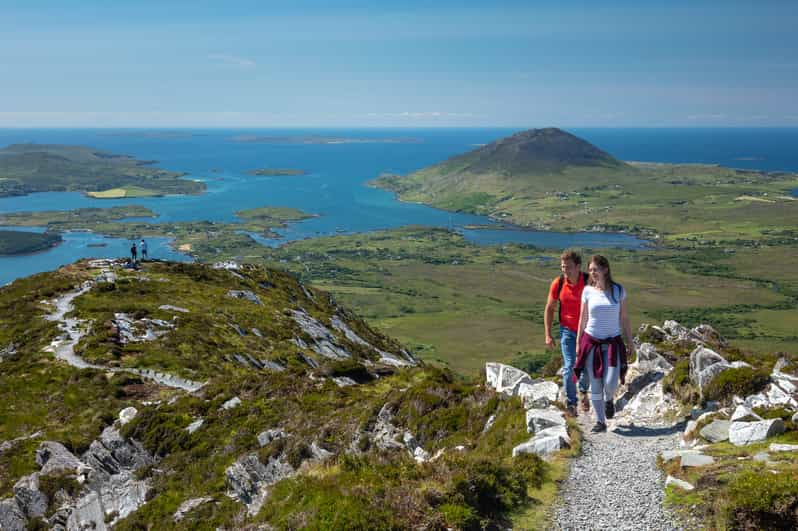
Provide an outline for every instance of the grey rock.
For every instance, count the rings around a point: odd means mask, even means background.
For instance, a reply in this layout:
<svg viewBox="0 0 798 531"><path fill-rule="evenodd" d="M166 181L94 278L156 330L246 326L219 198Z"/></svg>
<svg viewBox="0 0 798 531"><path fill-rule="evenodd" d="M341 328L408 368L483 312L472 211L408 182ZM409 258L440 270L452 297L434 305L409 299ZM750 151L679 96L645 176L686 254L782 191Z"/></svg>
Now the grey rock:
<svg viewBox="0 0 798 531"><path fill-rule="evenodd" d="M265 465L261 463L256 454L250 454L238 460L226 469L226 478L228 489L228 496L246 505L249 516L254 516L260 509L268 494L268 487L287 477L294 475L295 471L291 465L283 461L281 457L276 458L272 457Z"/></svg>
<svg viewBox="0 0 798 531"><path fill-rule="evenodd" d="M771 461L768 452L762 451L763 452L759 452L753 456L753 460L757 461L758 462L763 462L770 463Z"/></svg>
<svg viewBox="0 0 798 531"><path fill-rule="evenodd" d="M690 357L689 372L691 381L698 386L701 390L717 376L721 372L732 366L720 355L714 351L704 346L699 346L691 352Z"/></svg>
<svg viewBox="0 0 798 531"><path fill-rule="evenodd" d="M357 382L349 377L344 376L340 377L336 377L330 378L334 383L340 387L344 387L348 386L357 385Z"/></svg>
<svg viewBox="0 0 798 531"><path fill-rule="evenodd" d="M161 310L168 311L173 311L183 313L190 313L190 310L186 309L186 308L166 304L164 305L159 306L160 311Z"/></svg>
<svg viewBox="0 0 798 531"><path fill-rule="evenodd" d="M258 305L262 305L262 302L256 294L250 290L230 290L226 293L228 297L250 301Z"/></svg>
<svg viewBox="0 0 798 531"><path fill-rule="evenodd" d="M27 520L22 510L14 499L4 499L0 501L0 530L7 531L25 531L27 528Z"/></svg>
<svg viewBox="0 0 798 531"><path fill-rule="evenodd" d="M61 444L53 441L45 441L40 444L36 454L36 463L43 468L39 471L43 475L50 475L66 473L79 473L87 468L85 463L81 461Z"/></svg>
<svg viewBox="0 0 798 531"><path fill-rule="evenodd" d="M228 410L233 409L239 406L242 402L240 398L236 396L228 400L221 405L220 409L224 410Z"/></svg>
<svg viewBox="0 0 798 531"><path fill-rule="evenodd" d="M236 262L231 260L223 261L215 262L211 267L215 269L236 270L241 269L241 265Z"/></svg>
<svg viewBox="0 0 798 531"><path fill-rule="evenodd" d="M664 323L662 328L668 336L668 340L672 342L681 341L685 340L689 337L689 333L688 329L680 324L674 320L666 320Z"/></svg>
<svg viewBox="0 0 798 531"><path fill-rule="evenodd" d="M28 518L36 518L41 517L46 513L48 505L48 500L46 495L39 490L39 474L36 473L20 478L13 487L14 495L18 505Z"/></svg>
<svg viewBox="0 0 798 531"><path fill-rule="evenodd" d="M263 336L262 332L257 328L252 328L251 330L252 334L256 336L257 337L262 338Z"/></svg>
<svg viewBox="0 0 798 531"><path fill-rule="evenodd" d="M487 384L498 392L506 394L511 396L517 393L520 384L525 383L531 384L535 382L530 378L528 374L514 367L500 363L488 362L486 365L486 376Z"/></svg>
<svg viewBox="0 0 798 531"><path fill-rule="evenodd" d="M377 447L382 450L400 449L405 447L403 443L397 440L404 435L392 422L393 414L387 402L381 409L377 416L374 427L371 431L371 437Z"/></svg>
<svg viewBox="0 0 798 531"><path fill-rule="evenodd" d="M189 434L191 434L198 430L204 423L204 419L201 418L194 421L188 425L185 429Z"/></svg>
<svg viewBox="0 0 798 531"><path fill-rule="evenodd" d="M700 324L692 329L689 334L692 339L699 342L722 348L728 346L728 343L724 337L711 326L707 324Z"/></svg>
<svg viewBox="0 0 798 531"><path fill-rule="evenodd" d="M310 444L310 451L314 460L323 461L333 457L333 453L319 446L315 441Z"/></svg>
<svg viewBox="0 0 798 531"><path fill-rule="evenodd" d="M688 482L674 477L669 475L666 479L665 484L667 486L673 486L677 487L686 491L690 491L694 490L694 486Z"/></svg>
<svg viewBox="0 0 798 531"><path fill-rule="evenodd" d="M711 456L708 456L700 453L685 453L681 455L680 467L701 467L710 465L715 463L715 459Z"/></svg>
<svg viewBox="0 0 798 531"><path fill-rule="evenodd" d="M247 335L247 333L242 327L235 323L231 323L230 325L236 332L239 336L243 337Z"/></svg>
<svg viewBox="0 0 798 531"><path fill-rule="evenodd" d="M512 453L513 458L525 453L533 453L544 456L559 450L570 447L570 439L564 426L553 426L540 431L532 439L513 448Z"/></svg>
<svg viewBox="0 0 798 531"><path fill-rule="evenodd" d="M738 405L732 414L730 420L733 422L744 422L759 421L763 420L760 416L755 413L748 407L744 405Z"/></svg>
<svg viewBox="0 0 798 531"><path fill-rule="evenodd" d="M92 491L75 502L71 505L66 525L67 531L78 530L91 530L104 531L108 529L105 523L105 511L102 505L99 493Z"/></svg>
<svg viewBox="0 0 798 531"><path fill-rule="evenodd" d="M133 420L138 413L138 410L134 407L127 407L120 411L118 418L120 425L124 425Z"/></svg>
<svg viewBox="0 0 798 531"><path fill-rule="evenodd" d="M187 514L192 511L196 508L203 504L214 501L212 497L200 497L198 498L192 498L185 501L181 504L173 516L173 521L178 522L184 519Z"/></svg>
<svg viewBox="0 0 798 531"><path fill-rule="evenodd" d="M649 343L642 343L637 349L637 357L636 364L641 372L652 371L670 371L673 367L663 356L659 354L654 346Z"/></svg>
<svg viewBox="0 0 798 531"><path fill-rule="evenodd" d="M493 415L490 415L482 429L482 434L487 433L492 427L495 422L496 418L496 414L491 414Z"/></svg>
<svg viewBox="0 0 798 531"><path fill-rule="evenodd" d="M280 429L271 429L261 432L257 437L260 447L265 446L275 440L283 438L289 436L284 430Z"/></svg>
<svg viewBox="0 0 798 531"><path fill-rule="evenodd" d="M0 350L0 363L7 359L9 359L17 354L16 345L12 342L5 347Z"/></svg>
<svg viewBox="0 0 798 531"><path fill-rule="evenodd" d="M715 420L703 428L702 427L700 434L703 438L713 443L715 443L727 440L729 436L729 429L731 422L726 420Z"/></svg>
<svg viewBox="0 0 798 531"><path fill-rule="evenodd" d="M729 439L731 443L737 446L741 446L764 440L768 438L784 432L785 428L783 421L779 418L753 422L732 422L729 429Z"/></svg>
<svg viewBox="0 0 798 531"><path fill-rule="evenodd" d="M560 385L550 381L541 381L533 383L522 382L518 385L517 394L523 401L525 409L534 408L544 408L557 401Z"/></svg>
<svg viewBox="0 0 798 531"><path fill-rule="evenodd" d="M769 446L769 452L798 452L798 445L792 444L780 444L774 443Z"/></svg>
<svg viewBox="0 0 798 531"><path fill-rule="evenodd" d="M324 325L303 310L292 310L291 313L294 320L303 332L309 336L312 340L310 347L315 352L323 356L334 359L347 359L351 358L351 354L345 349L339 345L333 333Z"/></svg>
<svg viewBox="0 0 798 531"><path fill-rule="evenodd" d="M545 409L539 409L533 408L526 411L526 417L527 431L530 433L536 433L550 427L566 425L566 421L562 412L555 408Z"/></svg>

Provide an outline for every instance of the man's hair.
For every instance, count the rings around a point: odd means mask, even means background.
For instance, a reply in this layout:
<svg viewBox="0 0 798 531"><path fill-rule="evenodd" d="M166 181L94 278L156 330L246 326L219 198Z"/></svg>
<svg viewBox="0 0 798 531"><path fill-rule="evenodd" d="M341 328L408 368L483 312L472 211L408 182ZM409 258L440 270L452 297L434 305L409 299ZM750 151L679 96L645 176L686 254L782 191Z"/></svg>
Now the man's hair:
<svg viewBox="0 0 798 531"><path fill-rule="evenodd" d="M582 260L580 254L573 250L567 250L562 253L560 257L562 261L566 261L570 260L576 265L581 265Z"/></svg>

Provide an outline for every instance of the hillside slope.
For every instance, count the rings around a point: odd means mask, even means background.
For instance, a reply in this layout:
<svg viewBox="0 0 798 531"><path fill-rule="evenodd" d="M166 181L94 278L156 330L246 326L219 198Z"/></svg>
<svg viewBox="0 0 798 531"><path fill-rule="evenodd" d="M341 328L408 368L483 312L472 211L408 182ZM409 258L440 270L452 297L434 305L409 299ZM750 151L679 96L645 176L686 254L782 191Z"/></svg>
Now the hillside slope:
<svg viewBox="0 0 798 531"><path fill-rule="evenodd" d="M40 526L71 529L89 523L99 530L111 525L116 529L247 529L266 523L276 528L403 529L418 526L434 529L502 525L511 510L529 505L536 489L543 484L547 465L534 455L511 458L511 449L528 438L521 400L501 400L485 387L457 381L450 372L423 367L395 341L375 331L323 292L306 288L287 273L229 263L208 265L149 262L136 271L116 261L81 261L57 271L20 279L0 290L0 524L9 530Z"/></svg>

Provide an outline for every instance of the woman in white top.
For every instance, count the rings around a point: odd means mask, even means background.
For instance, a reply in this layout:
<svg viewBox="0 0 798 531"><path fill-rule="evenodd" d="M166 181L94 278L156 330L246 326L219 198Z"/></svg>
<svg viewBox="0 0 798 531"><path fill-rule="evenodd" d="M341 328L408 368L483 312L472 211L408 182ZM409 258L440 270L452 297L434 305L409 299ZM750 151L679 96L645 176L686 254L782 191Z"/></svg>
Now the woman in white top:
<svg viewBox="0 0 798 531"><path fill-rule="evenodd" d="M615 412L614 403L614 395L619 382L624 382L627 365L627 354L631 356L633 347L630 323L627 310L626 293L621 285L613 281L608 260L600 255L595 255L591 259L588 269L591 284L583 290L577 341L579 348L577 360L574 368L575 376L581 375L581 370L587 370L590 378L591 396L597 422L591 431L595 433L606 431L606 420L613 418Z"/></svg>

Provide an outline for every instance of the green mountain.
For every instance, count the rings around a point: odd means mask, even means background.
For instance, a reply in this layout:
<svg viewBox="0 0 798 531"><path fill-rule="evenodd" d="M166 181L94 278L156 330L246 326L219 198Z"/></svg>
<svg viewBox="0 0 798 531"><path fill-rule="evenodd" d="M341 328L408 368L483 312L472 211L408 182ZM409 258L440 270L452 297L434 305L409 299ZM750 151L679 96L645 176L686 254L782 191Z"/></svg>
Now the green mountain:
<svg viewBox="0 0 798 531"><path fill-rule="evenodd" d="M705 240L704 234L712 234L714 242L726 245L767 239L773 233L791 235L798 218L798 203L789 194L798 184L798 175L724 168L716 165L622 162L584 140L557 128L545 128L520 132L404 176L387 174L377 178L370 184L395 192L402 200L427 204L442 209L487 215L520 225L549 230L603 230L635 232L652 238L663 237L668 242Z"/></svg>
<svg viewBox="0 0 798 531"><path fill-rule="evenodd" d="M91 522L95 529L221 529L376 529L505 527L509 512L535 504L530 495L544 483L549 465L533 454L512 458L512 448L528 439L523 407L519 399L503 400L483 386L460 381L447 371L423 366L396 341L376 331L326 293L306 287L286 272L228 263L210 265L148 262L133 270L122 261L84 261L17 281L0 289L0 523L4 528L75 528Z"/></svg>

